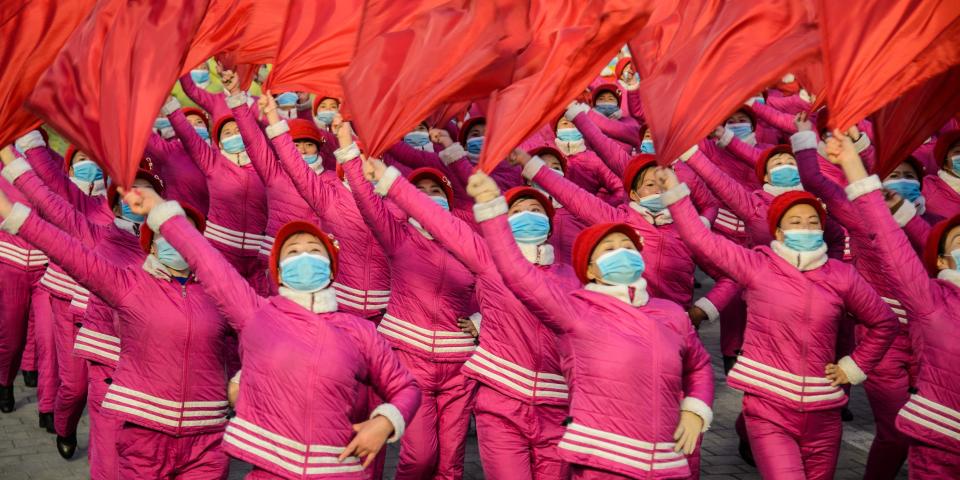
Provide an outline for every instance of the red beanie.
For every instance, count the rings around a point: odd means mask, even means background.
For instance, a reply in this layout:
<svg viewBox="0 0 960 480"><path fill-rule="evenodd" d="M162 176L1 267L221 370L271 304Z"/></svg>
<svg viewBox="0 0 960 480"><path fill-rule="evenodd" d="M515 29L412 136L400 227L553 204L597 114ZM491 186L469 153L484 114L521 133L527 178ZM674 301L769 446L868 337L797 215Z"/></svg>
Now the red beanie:
<svg viewBox="0 0 960 480"><path fill-rule="evenodd" d="M323 100L328 99L332 99L336 101L339 107L342 102L340 98L327 95L315 95L312 106L312 112L314 116L315 116L319 109L320 104Z"/></svg>
<svg viewBox="0 0 960 480"><path fill-rule="evenodd" d="M532 199L540 203L544 209L547 216L552 220L555 214L555 209L551 201L540 191L531 187L525 186L517 186L506 191L504 195L508 208L518 201L524 199Z"/></svg>
<svg viewBox="0 0 960 480"><path fill-rule="evenodd" d="M632 57L622 57L617 63L615 67L615 80L621 80L623 72L627 65L632 64Z"/></svg>
<svg viewBox="0 0 960 480"><path fill-rule="evenodd" d="M756 115L753 111L751 107L746 106L742 106L726 117L728 118L735 113L739 112L744 114L748 117L751 124L754 129L756 129L757 121Z"/></svg>
<svg viewBox="0 0 960 480"><path fill-rule="evenodd" d="M199 232L204 232L206 225L206 220L203 214L189 205L180 202L180 205L186 214L188 218L192 219L195 223ZM149 253L150 251L154 236L154 232L149 228L148 224L145 222L140 225L140 244L141 248L145 253Z"/></svg>
<svg viewBox="0 0 960 480"><path fill-rule="evenodd" d="M633 185L637 178L646 168L656 166L656 158L654 154L637 154L628 164L624 172L623 181L624 188L628 195L633 189Z"/></svg>
<svg viewBox="0 0 960 480"><path fill-rule="evenodd" d="M934 150L934 159L942 169L947 161L947 154L951 147L958 142L960 142L960 130L951 130L940 135L937 140Z"/></svg>
<svg viewBox="0 0 960 480"><path fill-rule="evenodd" d="M220 134L222 130L228 122L235 122L235 118L231 115L226 115L216 120L213 133L212 134L213 139L218 148L220 147Z"/></svg>
<svg viewBox="0 0 960 480"><path fill-rule="evenodd" d="M764 151L758 159L755 165L756 174L759 182L764 183L764 178L767 172L767 164L772 157L779 154L787 154L794 155L790 145L780 144L771 147Z"/></svg>
<svg viewBox="0 0 960 480"><path fill-rule="evenodd" d="M548 145L536 147L526 152L532 156L540 156L544 154L550 154L558 158L561 166L561 169L564 173L566 175L568 167L568 160L564 154L558 149Z"/></svg>
<svg viewBox="0 0 960 480"><path fill-rule="evenodd" d="M269 261L269 272L271 277L276 284L280 285L279 267L281 250L284 244L291 236L301 233L308 233L317 237L323 244L327 251L330 262L331 276L331 280L335 278L338 270L338 254L339 248L333 237L325 232L315 225L309 222L296 220L285 224L276 234L274 243L271 250Z"/></svg>
<svg viewBox="0 0 960 480"><path fill-rule="evenodd" d="M415 185L418 181L425 179L430 179L438 183L445 192L448 202L453 203L453 191L451 182L445 174L439 170L431 167L421 167L411 172L408 176L409 182Z"/></svg>
<svg viewBox="0 0 960 480"><path fill-rule="evenodd" d="M591 104L595 105L598 97L605 92L609 92L613 94L616 98L618 106L620 105L622 96L620 88L615 84L609 83L605 83L600 85L593 89L591 99Z"/></svg>
<svg viewBox="0 0 960 480"><path fill-rule="evenodd" d="M150 183L156 193L162 197L165 189L164 183L160 177L144 169L138 169L135 175L135 180L139 179L144 180ZM111 208L116 205L119 198L118 185L111 182L107 189L107 196L108 204Z"/></svg>
<svg viewBox="0 0 960 480"><path fill-rule="evenodd" d="M477 116L469 119L464 122L460 129L459 135L458 142L465 147L467 139L467 135L469 131L473 126L481 124L486 125L486 118L482 116Z"/></svg>
<svg viewBox="0 0 960 480"><path fill-rule="evenodd" d="M72 161L74 157L79 151L74 145L70 144L66 150L64 155L65 169L68 173L72 165Z"/></svg>
<svg viewBox="0 0 960 480"><path fill-rule="evenodd" d="M806 204L812 206L817 212L822 226L825 222L826 212L820 200L810 193L803 191L789 191L774 198L769 207L768 212L768 223L770 234L775 235L777 229L780 221L784 214L792 207L799 204Z"/></svg>
<svg viewBox="0 0 960 480"><path fill-rule="evenodd" d="M578 278L584 284L589 283L587 272L591 256L596 247L604 238L613 233L621 233L627 236L634 244L638 250L642 250L642 240L638 231L624 223L600 223L586 228L579 233L574 242L572 250L572 265Z"/></svg>
<svg viewBox="0 0 960 480"><path fill-rule="evenodd" d="M936 277L939 271L936 265L938 259L941 254L940 250L946 234L954 227L960 226L960 213L948 219L943 220L939 222L931 228L923 254L923 262L931 277Z"/></svg>
<svg viewBox="0 0 960 480"><path fill-rule="evenodd" d="M209 119L205 111L199 108L193 107L182 107L181 112L186 116L192 115L199 116L203 121L205 126L209 127Z"/></svg>
<svg viewBox="0 0 960 480"><path fill-rule="evenodd" d="M316 144L318 148L325 142L314 122L310 120L302 119L291 119L287 121L289 129L289 134L294 141L304 140L308 140Z"/></svg>

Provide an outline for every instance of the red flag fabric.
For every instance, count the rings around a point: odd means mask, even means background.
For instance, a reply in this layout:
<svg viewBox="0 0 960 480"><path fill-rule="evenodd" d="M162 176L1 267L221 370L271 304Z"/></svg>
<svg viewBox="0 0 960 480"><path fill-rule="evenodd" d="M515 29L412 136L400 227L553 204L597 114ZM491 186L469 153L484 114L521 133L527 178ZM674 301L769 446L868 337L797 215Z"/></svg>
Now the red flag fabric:
<svg viewBox="0 0 960 480"><path fill-rule="evenodd" d="M27 107L102 166L109 176L127 188L132 182L156 116L180 72L192 39L206 8L206 1L190 0L153 0L149 2L129 2L125 0L100 0L90 16L68 41L40 81L27 103Z"/></svg>
<svg viewBox="0 0 960 480"><path fill-rule="evenodd" d="M511 85L492 94L487 112L487 122L484 145L478 165L480 169L490 172L518 145L546 122L551 122L566 108L567 104L584 90L598 72L635 33L645 25L651 14L652 6L646 2L623 0L563 2L542 0L531 3L532 33L531 43L519 58L514 73L514 81Z"/></svg>
<svg viewBox="0 0 960 480"><path fill-rule="evenodd" d="M338 0L334 2L320 2L313 0L291 0L276 60L266 83L265 89L277 92L290 91L305 91L337 98L344 97L338 76L347 68L354 56L355 46L363 10L363 0Z"/></svg>
<svg viewBox="0 0 960 480"><path fill-rule="evenodd" d="M639 87L647 121L651 128L659 162L664 165L672 161L710 132L748 97L781 78L788 68L815 54L817 42L816 28L798 0L770 0L763 2L725 2L708 27L696 33L687 41L673 40L680 47L667 52Z"/></svg>
<svg viewBox="0 0 960 480"><path fill-rule="evenodd" d="M194 38L181 75L217 54L229 53L233 64L256 64L272 62L277 54L280 40L289 6L289 0L210 0L206 12Z"/></svg>
<svg viewBox="0 0 960 480"><path fill-rule="evenodd" d="M870 118L873 125L877 155L876 173L883 179L931 135L952 118L960 109L960 66L955 66L917 86L873 114Z"/></svg>
<svg viewBox="0 0 960 480"><path fill-rule="evenodd" d="M426 118L439 104L469 100L509 84L517 51L526 43L511 36L507 32L525 32L525 28L510 26L518 21L526 22L527 9L525 3L512 0L471 0L467 10L445 7L430 10L412 22L410 28L381 35L360 51L342 78L346 104L367 155L378 157L403 136Z"/></svg>
<svg viewBox="0 0 960 480"><path fill-rule="evenodd" d="M427 118L427 124L432 128L445 128L450 121L456 118L462 117L471 101L468 100L446 103L440 106L431 113Z"/></svg>
<svg viewBox="0 0 960 480"><path fill-rule="evenodd" d="M846 129L913 87L960 62L960 3L956 0L874 0L857 2L854 9L850 4L833 0L818 0L827 103L830 110L829 127Z"/></svg>
<svg viewBox="0 0 960 480"><path fill-rule="evenodd" d="M215 59L222 69L227 70L234 71L239 78L239 88L246 90L250 88L254 78L260 67L260 64L238 63L237 58L238 54L234 52L231 53L226 53L215 56Z"/></svg>
<svg viewBox="0 0 960 480"><path fill-rule="evenodd" d="M405 0L401 3L394 0L365 0L359 30L356 41L356 51L361 51L378 36L391 31L406 30L422 14L433 9L443 6L460 9L467 8L468 0Z"/></svg>
<svg viewBox="0 0 960 480"><path fill-rule="evenodd" d="M3 41L0 45L0 93L0 147L9 144L19 136L38 126L41 121L22 107L45 70L52 62L66 41L93 8L95 0L79 0L67 2L45 1L19 2L19 8L5 5L0 31L0 37Z"/></svg>

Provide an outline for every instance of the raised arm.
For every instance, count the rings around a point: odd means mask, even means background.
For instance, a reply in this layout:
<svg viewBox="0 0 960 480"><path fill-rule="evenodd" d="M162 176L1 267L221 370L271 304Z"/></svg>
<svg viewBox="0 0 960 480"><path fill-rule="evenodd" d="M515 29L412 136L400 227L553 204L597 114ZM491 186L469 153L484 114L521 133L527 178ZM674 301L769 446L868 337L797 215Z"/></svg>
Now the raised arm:
<svg viewBox="0 0 960 480"><path fill-rule="evenodd" d="M811 104L803 99L797 94L793 95L785 96L770 96L766 98L766 104L775 109L788 114L793 114L809 110Z"/></svg>
<svg viewBox="0 0 960 480"><path fill-rule="evenodd" d="M199 135L180 109L180 104L175 98L171 98L162 108L161 113L167 116L176 134L188 155L205 175L213 176L219 153L216 148L209 144Z"/></svg>
<svg viewBox="0 0 960 480"><path fill-rule="evenodd" d="M573 122L584 138L587 144L609 168L616 175L622 177L631 159L630 154L618 143L612 140L605 134L601 130L593 121L591 116L586 114L579 114L574 117Z"/></svg>
<svg viewBox="0 0 960 480"><path fill-rule="evenodd" d="M359 149L354 142L336 151L337 159L341 164L359 210L366 223L374 236L388 254L393 253L404 239L407 233L397 219L392 215L381 197L375 193L373 185L365 178Z"/></svg>
<svg viewBox="0 0 960 480"><path fill-rule="evenodd" d="M598 113L592 109L587 114L591 121L595 123L599 129L611 138L629 145L639 145L641 139L639 123L634 119L629 117L625 117L618 120L612 119Z"/></svg>
<svg viewBox="0 0 960 480"><path fill-rule="evenodd" d="M64 164L64 159L47 147L39 131L33 130L16 141L17 148L21 150L35 172L51 191L65 199L84 214L91 214L103 208L103 197L93 197L80 190L70 179L65 171Z"/></svg>
<svg viewBox="0 0 960 480"><path fill-rule="evenodd" d="M196 85L188 73L180 78L180 85L184 93L195 103L207 112L215 112L218 104L222 104L224 101L222 93L212 93Z"/></svg>
<svg viewBox="0 0 960 480"><path fill-rule="evenodd" d="M756 102L752 102L749 106L760 120L764 121L785 133L791 134L796 133L796 126L793 121L794 115L782 112L768 105Z"/></svg>
<svg viewBox="0 0 960 480"><path fill-rule="evenodd" d="M159 135L152 131L149 136L145 152L148 155L152 157L165 157L173 152L177 149L175 142L165 140Z"/></svg>
<svg viewBox="0 0 960 480"><path fill-rule="evenodd" d="M587 192L569 180L546 167L544 162L538 157L533 157L526 161L523 170L524 177L536 183L575 215L591 224L607 222L625 221L626 216L617 209L599 198Z"/></svg>
<svg viewBox="0 0 960 480"><path fill-rule="evenodd" d="M765 211L766 207L760 199L738 182L732 179L698 150L690 156L686 163L693 170L716 197L738 217L745 220L761 217L765 220L766 216Z"/></svg>
<svg viewBox="0 0 960 480"><path fill-rule="evenodd" d="M645 123L645 116L642 104L642 100L639 93L639 88L627 91L628 101L628 106L631 116L641 124Z"/></svg>
<svg viewBox="0 0 960 480"><path fill-rule="evenodd" d="M791 136L791 141L802 183L805 189L818 197L827 205L830 216L834 218L839 222L853 235L866 235L868 230L864 228L862 217L847 198L843 188L822 174L819 163L816 134L812 131L804 129Z"/></svg>
<svg viewBox="0 0 960 480"><path fill-rule="evenodd" d="M763 153L762 149L750 145L744 142L735 136L732 131L724 128L724 133L718 142L718 145L723 147L729 152L733 154L732 156L750 168L754 168L756 164L760 159Z"/></svg>
<svg viewBox="0 0 960 480"><path fill-rule="evenodd" d="M227 105L231 110L238 127L252 165L267 188L272 188L281 176L281 168L277 161L277 156L265 137L264 133L247 102L247 96L243 91L227 97ZM258 101L265 113L271 107L267 105L273 100L266 92ZM271 108L276 109L275 102ZM274 114L270 116L275 117L280 118Z"/></svg>

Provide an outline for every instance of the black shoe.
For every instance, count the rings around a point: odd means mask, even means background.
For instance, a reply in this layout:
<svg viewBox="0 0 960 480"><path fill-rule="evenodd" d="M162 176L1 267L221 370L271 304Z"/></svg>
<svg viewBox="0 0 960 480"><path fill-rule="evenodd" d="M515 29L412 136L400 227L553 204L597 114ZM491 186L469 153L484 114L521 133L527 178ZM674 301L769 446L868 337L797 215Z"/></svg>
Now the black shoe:
<svg viewBox="0 0 960 480"><path fill-rule="evenodd" d="M14 409L15 405L15 401L13 391L13 386L0 386L0 412L7 413L11 413Z"/></svg>
<svg viewBox="0 0 960 480"><path fill-rule="evenodd" d="M25 386L32 388L36 388L38 384L38 373L35 369L34 371L23 370L22 373Z"/></svg>
<svg viewBox="0 0 960 480"><path fill-rule="evenodd" d="M750 445L748 441L742 438L739 443L739 453L742 459L748 464L753 467L756 467L756 463L754 459Z"/></svg>
<svg viewBox="0 0 960 480"><path fill-rule="evenodd" d="M850 422L854 420L854 416L852 412L848 407L844 406L841 411L841 417L843 422Z"/></svg>
<svg viewBox="0 0 960 480"><path fill-rule="evenodd" d="M48 413L40 412L38 416L39 418L39 427L46 430L49 433L56 433L54 427L53 413Z"/></svg>
<svg viewBox="0 0 960 480"><path fill-rule="evenodd" d="M77 448L77 441L76 432L70 435L65 437L57 435L57 450L61 457L68 460L73 457Z"/></svg>

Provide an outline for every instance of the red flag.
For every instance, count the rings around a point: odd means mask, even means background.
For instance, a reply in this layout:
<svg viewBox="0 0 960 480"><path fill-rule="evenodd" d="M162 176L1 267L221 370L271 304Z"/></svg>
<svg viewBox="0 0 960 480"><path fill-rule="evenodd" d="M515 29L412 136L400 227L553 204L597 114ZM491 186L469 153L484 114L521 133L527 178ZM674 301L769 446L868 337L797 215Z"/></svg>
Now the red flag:
<svg viewBox="0 0 960 480"><path fill-rule="evenodd" d="M675 49L667 52L639 87L647 121L651 127L659 161L664 165L678 157L720 123L749 96L780 79L788 68L815 54L817 42L816 27L798 0L769 0L765 2L725 2L711 24Z"/></svg>
<svg viewBox="0 0 960 480"><path fill-rule="evenodd" d="M960 66L955 66L950 69L924 82L874 113L871 117L874 132L877 155L876 173L883 179L931 135L951 119L955 112L960 111Z"/></svg>
<svg viewBox="0 0 960 480"><path fill-rule="evenodd" d="M471 101L468 100L461 101L443 104L436 109L428 116L427 121L428 125L432 128L445 128L451 120L462 117Z"/></svg>
<svg viewBox="0 0 960 480"><path fill-rule="evenodd" d="M956 0L877 0L857 2L853 9L850 4L833 0L819 0L817 4L819 9L827 103L830 110L829 127L844 130L915 86L960 62L960 3Z"/></svg>
<svg viewBox="0 0 960 480"><path fill-rule="evenodd" d="M24 103L45 71L69 37L92 9L95 0L80 0L65 2L49 1L20 2L20 7L5 6L0 23L0 38L4 39L0 47L0 133L0 147L9 144L19 136L39 125L40 120L22 108Z"/></svg>
<svg viewBox="0 0 960 480"><path fill-rule="evenodd" d="M411 23L410 28L381 35L359 52L341 79L348 108L367 153L376 158L430 114L440 103L470 100L509 83L516 53L526 43L508 35L509 31L526 31L509 25L519 19L525 22L527 13L526 4L512 0L472 0L467 10L443 7L428 11Z"/></svg>
<svg viewBox="0 0 960 480"><path fill-rule="evenodd" d="M193 40L181 75L215 55L229 52L232 64L256 64L272 62L277 54L290 0L210 0L202 21Z"/></svg>
<svg viewBox="0 0 960 480"><path fill-rule="evenodd" d="M245 90L249 89L256 74L260 68L260 64L238 63L237 58L238 55L235 51L231 53L226 53L215 56L217 62L223 70L229 70L234 71L239 78L239 88Z"/></svg>
<svg viewBox="0 0 960 480"><path fill-rule="evenodd" d="M467 7L468 0L405 0L401 3L394 0L364 0L362 16L356 42L356 50L361 51L378 36L391 31L405 30L423 13L442 6L447 6L452 8L463 9Z"/></svg>
<svg viewBox="0 0 960 480"><path fill-rule="evenodd" d="M130 185L142 156L152 124L172 85L177 79L191 41L205 10L206 2L194 0L153 0L149 2L129 2L125 0L99 0L95 10L68 41L41 80L26 104L30 109L103 167L109 176L125 187Z"/></svg>

